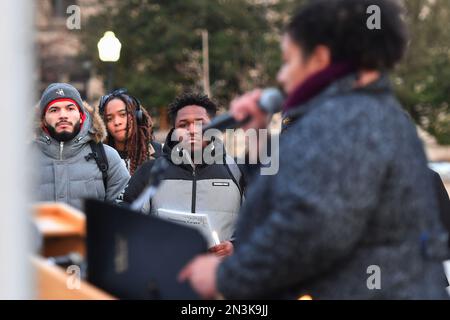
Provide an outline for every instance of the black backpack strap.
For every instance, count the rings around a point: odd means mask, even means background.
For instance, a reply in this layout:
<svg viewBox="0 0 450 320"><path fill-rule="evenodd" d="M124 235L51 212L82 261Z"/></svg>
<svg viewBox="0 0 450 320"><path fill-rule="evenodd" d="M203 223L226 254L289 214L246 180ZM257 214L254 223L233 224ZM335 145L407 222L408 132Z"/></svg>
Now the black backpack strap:
<svg viewBox="0 0 450 320"><path fill-rule="evenodd" d="M95 160L97 165L99 169L102 174L102 177L105 191L106 193L107 188L108 168L109 170L108 158L107 160L106 154L103 143L99 142L100 143L97 143L91 140L89 143L92 151L89 155L85 157L87 161L89 161L91 157Z"/></svg>

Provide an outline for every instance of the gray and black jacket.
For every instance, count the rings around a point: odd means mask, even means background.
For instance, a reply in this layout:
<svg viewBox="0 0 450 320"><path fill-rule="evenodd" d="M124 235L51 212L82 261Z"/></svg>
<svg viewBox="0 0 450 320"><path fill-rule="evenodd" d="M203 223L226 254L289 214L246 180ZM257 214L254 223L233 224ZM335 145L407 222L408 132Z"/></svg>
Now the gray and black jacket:
<svg viewBox="0 0 450 320"><path fill-rule="evenodd" d="M238 214L242 202L245 185L245 179L243 175L236 174L232 165L226 164L226 160L221 163L192 165L188 164L175 164L171 159L172 149L175 145L170 139L171 133L169 133L163 148L162 157L168 160L169 166L155 196L149 204L149 208L144 208L144 212L149 210L154 215L158 209L166 209L194 213L208 213L213 228L217 231L221 241L232 240ZM138 197L147 184L151 176L150 172L156 161L163 161L158 159L145 162L133 175L125 191L124 202L131 203ZM215 149L224 157L229 157L225 155L223 146L217 139L214 144Z"/></svg>

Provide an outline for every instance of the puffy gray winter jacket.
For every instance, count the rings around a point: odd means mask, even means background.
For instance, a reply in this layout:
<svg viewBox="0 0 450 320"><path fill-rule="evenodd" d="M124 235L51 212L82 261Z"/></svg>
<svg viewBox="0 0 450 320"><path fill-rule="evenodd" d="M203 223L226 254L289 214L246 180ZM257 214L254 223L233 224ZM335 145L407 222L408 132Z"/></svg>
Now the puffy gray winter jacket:
<svg viewBox="0 0 450 320"><path fill-rule="evenodd" d="M66 203L82 211L82 202L84 198L95 198L100 200L115 201L123 191L130 177L128 171L116 150L104 144L104 147L109 166L107 174L107 186L105 190L101 172L93 158L86 160L86 156L92 152L89 141L101 142L106 135L106 130L99 116L93 108L84 103L83 108L86 114L86 119L78 135L69 142L58 142L41 129L38 129L38 135L34 143L37 160L35 173L37 186L35 197L36 201L53 201Z"/></svg>

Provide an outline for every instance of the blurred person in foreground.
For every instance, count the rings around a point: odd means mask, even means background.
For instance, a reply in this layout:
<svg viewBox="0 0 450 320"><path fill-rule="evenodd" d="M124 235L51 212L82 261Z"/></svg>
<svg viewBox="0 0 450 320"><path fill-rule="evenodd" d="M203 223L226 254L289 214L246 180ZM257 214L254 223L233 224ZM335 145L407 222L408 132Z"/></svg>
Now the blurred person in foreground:
<svg viewBox="0 0 450 320"><path fill-rule="evenodd" d="M229 299L279 298L294 299L306 293L314 299L395 299L446 298L446 283L441 263L446 241L440 238L442 227L439 223L437 201L422 144L417 135L415 127L394 96L388 78L388 73L399 62L405 51L408 39L401 6L396 1L380 0L311 1L295 14L287 27L281 44L283 60L278 79L288 96L283 109L284 130L280 138L280 168L278 174L258 177L248 190L247 199L241 210L236 232L235 254L222 260L212 255L202 255L195 258L180 272L179 281L188 281L205 298L223 297ZM256 105L262 91L256 90L232 101L231 110L237 120L252 114L253 120L245 128L263 128L265 116ZM367 8L375 4L380 10L381 29L369 29Z"/></svg>

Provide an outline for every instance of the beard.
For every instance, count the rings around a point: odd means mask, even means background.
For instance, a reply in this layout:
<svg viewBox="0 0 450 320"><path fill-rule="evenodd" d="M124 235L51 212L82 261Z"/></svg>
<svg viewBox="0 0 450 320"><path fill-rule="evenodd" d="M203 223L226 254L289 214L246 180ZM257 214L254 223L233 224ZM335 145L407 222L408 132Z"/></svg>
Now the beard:
<svg viewBox="0 0 450 320"><path fill-rule="evenodd" d="M72 140L80 131L81 126L80 121L77 121L72 132L64 131L60 132L56 132L56 128L52 126L48 125L47 126L48 131L51 137L60 142L66 142Z"/></svg>

